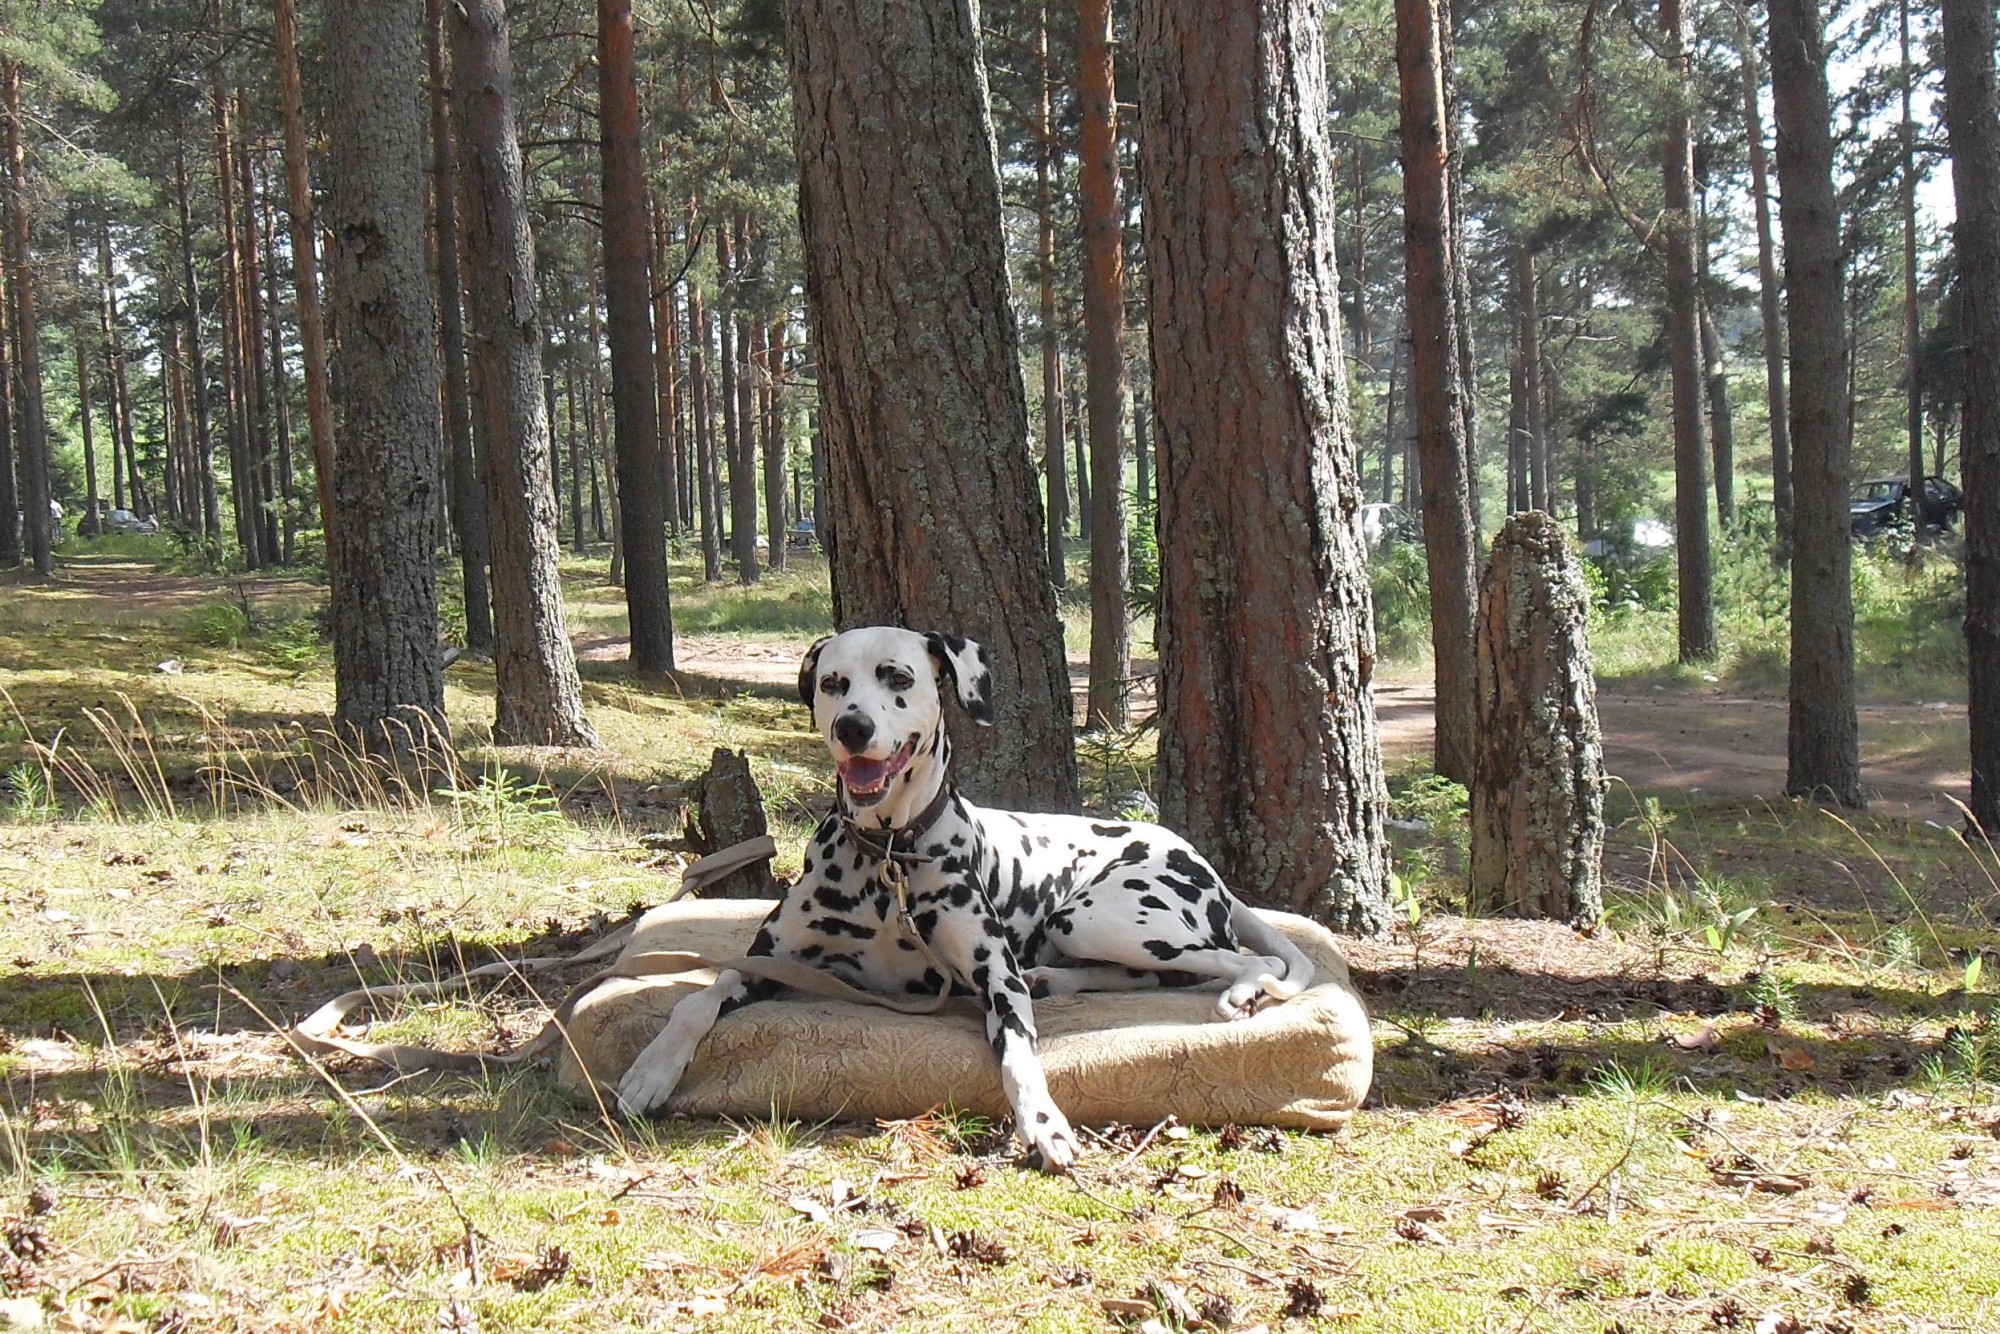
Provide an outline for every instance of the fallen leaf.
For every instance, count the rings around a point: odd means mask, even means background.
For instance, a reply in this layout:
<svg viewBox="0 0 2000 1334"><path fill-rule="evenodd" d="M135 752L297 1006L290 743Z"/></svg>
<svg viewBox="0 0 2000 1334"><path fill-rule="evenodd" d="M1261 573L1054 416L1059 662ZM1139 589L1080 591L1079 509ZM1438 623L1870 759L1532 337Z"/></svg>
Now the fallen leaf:
<svg viewBox="0 0 2000 1334"><path fill-rule="evenodd" d="M896 1232L886 1229L862 1229L851 1235L850 1242L856 1250L886 1253L893 1251L899 1243L900 1237Z"/></svg>
<svg viewBox="0 0 2000 1334"><path fill-rule="evenodd" d="M1812 1053L1803 1046L1778 1042L1774 1039L1767 1039L1767 1049L1776 1061L1780 1069L1791 1072L1809 1072L1815 1068L1816 1063Z"/></svg>
<svg viewBox="0 0 2000 1334"><path fill-rule="evenodd" d="M1698 1032L1691 1034L1674 1034L1669 1036L1669 1045L1679 1050L1701 1052L1711 1052L1721 1048L1722 1042L1714 1024L1706 1024Z"/></svg>

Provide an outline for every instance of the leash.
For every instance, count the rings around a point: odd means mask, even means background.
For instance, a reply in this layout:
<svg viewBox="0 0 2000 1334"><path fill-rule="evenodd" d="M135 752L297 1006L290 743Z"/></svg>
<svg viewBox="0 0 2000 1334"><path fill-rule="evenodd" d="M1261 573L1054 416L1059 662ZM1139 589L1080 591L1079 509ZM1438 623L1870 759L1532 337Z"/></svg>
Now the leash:
<svg viewBox="0 0 2000 1334"><path fill-rule="evenodd" d="M954 974L918 932L908 899L908 868L937 860L915 852L914 843L935 824L953 795L946 785L912 824L901 830L864 831L843 806L841 824L858 843L881 858L875 876L895 897L897 926L944 981L937 995L913 1001L860 989L830 973L795 960L750 956L718 961L690 951L651 951L624 955L571 988L533 1038L508 1053L455 1052L414 1044L366 1041L342 1036L336 1030L354 1011L388 1001L445 995L485 978L547 972L604 958L624 948L634 934L635 920L572 955L499 961L428 982L362 986L338 995L285 1032L286 1041L302 1055L346 1054L406 1073L429 1071L476 1073L523 1064L542 1056L564 1038L577 1005L599 986L614 979L668 976L702 970L732 970L814 996L920 1015L937 1013L948 1003ZM688 866L668 903L716 882L738 868L775 855L775 840L765 835L727 847ZM907 835L912 847L897 849L898 835Z"/></svg>
<svg viewBox="0 0 2000 1334"><path fill-rule="evenodd" d="M910 940L929 966L943 978L939 992L920 1010L904 1011L912 1013L930 1013L942 1008L951 992L954 970L938 956L917 927L908 899L908 873L911 866L932 864L938 858L917 852L918 841L933 828L956 794L950 784L945 782L927 804L907 826L868 829L860 825L842 799L837 806L841 825L849 837L879 858L874 878L891 891L896 905L895 920L903 938ZM898 835L908 838L908 850L897 850Z"/></svg>

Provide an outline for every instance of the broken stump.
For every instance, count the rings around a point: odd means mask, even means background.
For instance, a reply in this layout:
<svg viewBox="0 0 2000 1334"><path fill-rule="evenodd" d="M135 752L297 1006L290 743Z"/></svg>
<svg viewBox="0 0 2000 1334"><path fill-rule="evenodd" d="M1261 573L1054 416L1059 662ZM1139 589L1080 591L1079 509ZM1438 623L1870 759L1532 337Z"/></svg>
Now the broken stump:
<svg viewBox="0 0 2000 1334"><path fill-rule="evenodd" d="M718 747L713 752L710 767L688 790L690 813L687 840L702 857L769 833L762 795L753 778L744 752ZM702 890L703 898L772 898L781 892L774 879L771 859L766 857L733 871Z"/></svg>
<svg viewBox="0 0 2000 1334"><path fill-rule="evenodd" d="M1471 789L1470 904L1474 909L1592 924L1602 914L1603 754L1587 628L1588 593L1577 556L1561 526L1547 514L1531 512L1512 517L1497 535L1481 582L1476 628L1475 755Z"/></svg>

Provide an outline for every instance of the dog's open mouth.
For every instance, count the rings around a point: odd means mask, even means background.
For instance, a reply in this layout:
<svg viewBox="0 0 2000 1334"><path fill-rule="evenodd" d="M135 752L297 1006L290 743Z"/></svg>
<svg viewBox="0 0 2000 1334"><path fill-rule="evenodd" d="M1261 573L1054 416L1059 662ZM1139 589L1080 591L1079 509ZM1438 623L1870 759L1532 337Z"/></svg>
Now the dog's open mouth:
<svg viewBox="0 0 2000 1334"><path fill-rule="evenodd" d="M912 736L902 747L885 759L873 759L862 756L853 756L840 761L838 766L842 781L850 796L865 799L879 798L885 793L890 782L909 764L916 752L917 738Z"/></svg>

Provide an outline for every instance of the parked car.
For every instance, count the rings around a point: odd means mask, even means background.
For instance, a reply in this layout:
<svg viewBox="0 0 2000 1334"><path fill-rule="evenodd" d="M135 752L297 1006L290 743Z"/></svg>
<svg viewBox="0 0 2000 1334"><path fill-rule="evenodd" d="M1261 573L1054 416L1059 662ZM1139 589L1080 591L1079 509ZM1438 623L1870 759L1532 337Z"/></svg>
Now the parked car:
<svg viewBox="0 0 2000 1334"><path fill-rule="evenodd" d="M1673 529L1660 520L1642 517L1633 521L1629 537L1599 535L1582 543L1582 555L1591 558L1627 563L1650 561L1674 547Z"/></svg>
<svg viewBox="0 0 2000 1334"><path fill-rule="evenodd" d="M1364 540L1371 549L1392 542L1405 541L1412 542L1421 541L1421 525L1417 518L1401 506L1388 503L1368 503L1361 506L1360 513Z"/></svg>
<svg viewBox="0 0 2000 1334"><path fill-rule="evenodd" d="M154 534L160 532L160 524L156 518L149 515L143 516L126 509L111 509L102 522L104 531L116 534Z"/></svg>
<svg viewBox="0 0 2000 1334"><path fill-rule="evenodd" d="M1908 525L1912 522L1909 504L1911 489L1905 475L1871 478L1856 485L1850 497L1850 520L1852 537L1868 540L1893 525ZM1929 476L1923 481L1922 520L1929 532L1949 531L1962 511L1964 498L1958 488L1941 477Z"/></svg>

